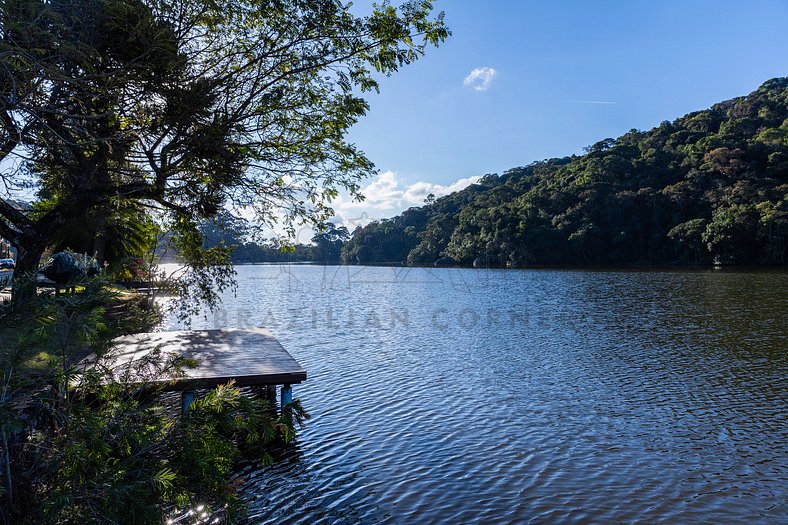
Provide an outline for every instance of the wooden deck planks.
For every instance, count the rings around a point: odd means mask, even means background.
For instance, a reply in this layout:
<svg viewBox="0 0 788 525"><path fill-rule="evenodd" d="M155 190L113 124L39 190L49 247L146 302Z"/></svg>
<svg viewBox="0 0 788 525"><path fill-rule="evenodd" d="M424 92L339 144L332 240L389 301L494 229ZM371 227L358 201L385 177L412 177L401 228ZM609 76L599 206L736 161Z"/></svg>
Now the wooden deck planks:
<svg viewBox="0 0 788 525"><path fill-rule="evenodd" d="M296 360L287 352L268 330L261 328L179 331L137 334L117 338L115 342L117 350L109 365L119 375L132 363L139 360L157 348L161 349L162 355L169 354L196 360L196 367L183 369L184 377L159 376L153 381L172 382L166 389L173 390L183 390L198 386L211 387L234 379L239 386L296 384L306 380L306 372Z"/></svg>

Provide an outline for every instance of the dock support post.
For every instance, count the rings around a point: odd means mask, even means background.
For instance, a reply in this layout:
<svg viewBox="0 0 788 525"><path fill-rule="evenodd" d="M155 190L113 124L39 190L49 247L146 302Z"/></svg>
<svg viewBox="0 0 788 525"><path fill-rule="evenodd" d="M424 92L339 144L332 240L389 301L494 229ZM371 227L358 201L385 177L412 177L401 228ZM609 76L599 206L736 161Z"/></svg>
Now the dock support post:
<svg viewBox="0 0 788 525"><path fill-rule="evenodd" d="M272 407L276 408L276 397L277 399L276 385L267 385L263 388L265 388L265 399L270 403Z"/></svg>
<svg viewBox="0 0 788 525"><path fill-rule="evenodd" d="M195 399L195 392L187 390L181 392L182 412L185 415L188 411L191 405Z"/></svg>
<svg viewBox="0 0 788 525"><path fill-rule="evenodd" d="M281 397L280 406L283 411L284 407L292 403L292 387L288 384L284 384L281 389Z"/></svg>
<svg viewBox="0 0 788 525"><path fill-rule="evenodd" d="M271 417L275 418L277 413L277 392L276 385L266 385L263 387L264 398L268 403L268 407L269 413Z"/></svg>

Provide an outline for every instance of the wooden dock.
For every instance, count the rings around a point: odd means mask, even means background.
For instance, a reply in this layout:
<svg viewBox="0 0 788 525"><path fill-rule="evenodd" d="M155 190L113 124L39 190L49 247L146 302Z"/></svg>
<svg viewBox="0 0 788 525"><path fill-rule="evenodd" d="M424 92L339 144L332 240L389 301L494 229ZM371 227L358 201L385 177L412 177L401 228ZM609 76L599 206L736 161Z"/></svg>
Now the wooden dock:
<svg viewBox="0 0 788 525"><path fill-rule="evenodd" d="M116 378L129 382L141 381L165 383L164 389L181 391L184 412L194 399L194 390L198 388L209 388L234 380L237 386L268 386L268 397L275 396L275 385L281 385L281 407L292 402L292 385L307 380L306 371L281 345L268 330L262 328L180 331L135 334L114 339L116 350L107 365L112 369ZM158 361L175 356L194 360L196 367L184 368L179 375L158 375L154 377L134 377L130 371L155 349L160 349L161 355Z"/></svg>

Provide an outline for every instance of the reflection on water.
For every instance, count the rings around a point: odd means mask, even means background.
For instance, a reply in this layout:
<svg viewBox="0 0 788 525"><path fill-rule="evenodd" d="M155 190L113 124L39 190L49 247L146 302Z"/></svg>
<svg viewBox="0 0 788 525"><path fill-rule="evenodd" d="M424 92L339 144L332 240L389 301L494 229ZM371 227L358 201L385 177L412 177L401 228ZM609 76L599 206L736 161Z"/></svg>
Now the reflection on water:
<svg viewBox="0 0 788 525"><path fill-rule="evenodd" d="M541 271L516 271L296 266L240 266L238 295L227 294L220 313L194 319L194 328L266 325L309 372L309 380L294 390L312 416L288 456L272 468L245 467L243 495L250 505L249 523L414 523L734 522L779 523L788 518L788 460L785 453L788 380L788 273Z"/></svg>

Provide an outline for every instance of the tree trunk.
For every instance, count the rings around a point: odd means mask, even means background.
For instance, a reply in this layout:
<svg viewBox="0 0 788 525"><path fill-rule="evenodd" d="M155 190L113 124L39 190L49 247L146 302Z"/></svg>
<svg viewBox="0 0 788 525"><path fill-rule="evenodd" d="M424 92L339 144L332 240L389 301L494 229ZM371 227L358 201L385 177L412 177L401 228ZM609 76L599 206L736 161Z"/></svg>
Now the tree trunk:
<svg viewBox="0 0 788 525"><path fill-rule="evenodd" d="M103 213L99 213L96 219L93 248L94 251L92 255L95 257L100 268L102 268L106 257L106 246L107 242L106 229L106 218Z"/></svg>
<svg viewBox="0 0 788 525"><path fill-rule="evenodd" d="M18 254L13 277L14 281L25 283L21 286L14 286L12 289L12 299L16 300L34 296L36 292L35 281L35 275L38 270L41 257L45 248L41 245L34 245L30 247L17 246Z"/></svg>
<svg viewBox="0 0 788 525"><path fill-rule="evenodd" d="M30 247L18 247L18 256L15 267L14 276L16 278L21 278L27 275L35 274L38 270L41 257L44 251L44 247L35 245Z"/></svg>

